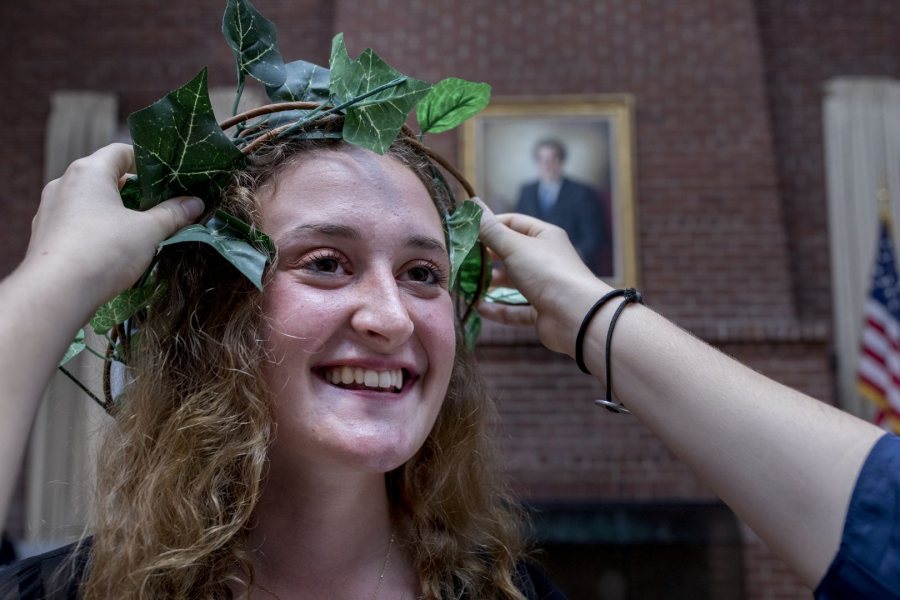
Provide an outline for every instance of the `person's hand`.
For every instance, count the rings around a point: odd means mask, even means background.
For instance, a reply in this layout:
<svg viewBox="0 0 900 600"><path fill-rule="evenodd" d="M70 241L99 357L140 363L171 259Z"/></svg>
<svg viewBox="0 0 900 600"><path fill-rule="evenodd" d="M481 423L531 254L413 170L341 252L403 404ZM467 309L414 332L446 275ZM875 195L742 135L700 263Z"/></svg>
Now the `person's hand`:
<svg viewBox="0 0 900 600"><path fill-rule="evenodd" d="M520 290L532 306L514 306L483 302L479 307L479 313L489 319L508 324L534 324L542 343L552 350L574 356L574 340L582 318L590 306L611 288L594 276L581 260L564 230L535 218L515 213L496 215L479 200L483 210L480 238L503 264L504 269L495 273L494 285L509 285Z"/></svg>
<svg viewBox="0 0 900 600"><path fill-rule="evenodd" d="M70 291L78 296L78 300L95 307L136 282L151 261L158 243L198 218L203 213L203 202L196 198L177 198L168 200L144 212L125 208L119 196L119 181L128 171L133 171L134 155L131 147L124 144L112 144L72 163L62 177L47 184L43 191L39 210L32 223L32 236L21 268L35 270L47 277L60 277L77 288Z"/></svg>

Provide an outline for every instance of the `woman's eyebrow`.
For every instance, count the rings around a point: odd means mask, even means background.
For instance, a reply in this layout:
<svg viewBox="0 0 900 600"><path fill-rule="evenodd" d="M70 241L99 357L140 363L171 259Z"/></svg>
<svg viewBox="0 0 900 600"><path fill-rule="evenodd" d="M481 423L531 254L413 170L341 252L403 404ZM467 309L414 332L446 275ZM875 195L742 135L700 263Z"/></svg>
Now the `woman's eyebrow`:
<svg viewBox="0 0 900 600"><path fill-rule="evenodd" d="M352 240L362 239L362 234L356 229L345 225L333 223L310 223L294 227L284 234L278 240L279 245L288 242L293 238L301 237L305 234L312 233ZM406 237L405 245L426 250L434 250L446 253L446 247L442 241L430 236L417 234Z"/></svg>
<svg viewBox="0 0 900 600"><path fill-rule="evenodd" d="M311 223L297 226L291 229L278 238L278 243L284 243L295 237L301 237L305 234L310 233L317 233L328 236L354 240L362 238L361 234L354 228L339 224L329 223Z"/></svg>
<svg viewBox="0 0 900 600"><path fill-rule="evenodd" d="M420 235L415 235L407 237L406 245L427 250L437 250L446 253L447 251L443 242L432 237Z"/></svg>

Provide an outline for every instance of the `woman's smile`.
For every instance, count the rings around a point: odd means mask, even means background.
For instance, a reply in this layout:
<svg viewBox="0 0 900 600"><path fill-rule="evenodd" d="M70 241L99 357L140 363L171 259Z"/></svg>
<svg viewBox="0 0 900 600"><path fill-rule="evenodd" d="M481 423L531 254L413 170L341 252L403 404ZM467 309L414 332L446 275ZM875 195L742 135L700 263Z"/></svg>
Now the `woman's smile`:
<svg viewBox="0 0 900 600"><path fill-rule="evenodd" d="M404 390L404 386L410 384L415 376L409 368L400 365L384 366L368 366L364 364L356 364L341 363L333 365L313 367L313 372L317 374L330 384L343 389L388 392L399 394Z"/></svg>

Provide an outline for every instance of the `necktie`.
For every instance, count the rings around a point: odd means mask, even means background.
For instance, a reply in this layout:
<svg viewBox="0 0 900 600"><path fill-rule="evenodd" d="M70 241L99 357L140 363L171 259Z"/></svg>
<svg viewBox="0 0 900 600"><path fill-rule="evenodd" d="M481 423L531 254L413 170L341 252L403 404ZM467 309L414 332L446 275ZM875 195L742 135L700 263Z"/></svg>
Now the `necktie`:
<svg viewBox="0 0 900 600"><path fill-rule="evenodd" d="M541 215L545 217L549 214L553 201L553 194L551 189L547 186L539 186L539 200Z"/></svg>

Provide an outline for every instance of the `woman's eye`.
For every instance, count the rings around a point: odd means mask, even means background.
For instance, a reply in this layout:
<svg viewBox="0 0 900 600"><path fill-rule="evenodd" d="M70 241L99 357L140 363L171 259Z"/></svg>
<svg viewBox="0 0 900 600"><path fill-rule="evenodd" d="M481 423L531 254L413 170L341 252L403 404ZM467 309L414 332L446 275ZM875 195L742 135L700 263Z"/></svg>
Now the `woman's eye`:
<svg viewBox="0 0 900 600"><path fill-rule="evenodd" d="M434 274L430 270L425 267L418 266L413 268L409 270L410 279L417 282L427 283L431 282L434 278Z"/></svg>
<svg viewBox="0 0 900 600"><path fill-rule="evenodd" d="M441 270L434 265L428 264L418 264L410 267L406 271L408 279L413 282L434 285L439 285L443 283L445 278Z"/></svg>
<svg viewBox="0 0 900 600"><path fill-rule="evenodd" d="M321 272L334 273L340 268L340 264L338 260L334 258L322 258L311 262L307 267L309 269Z"/></svg>
<svg viewBox="0 0 900 600"><path fill-rule="evenodd" d="M331 251L317 251L303 258L298 265L300 269L314 273L333 274L338 274L349 270L347 263L343 256Z"/></svg>

